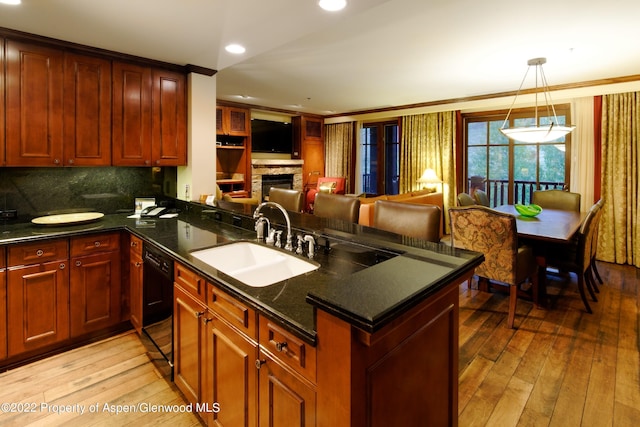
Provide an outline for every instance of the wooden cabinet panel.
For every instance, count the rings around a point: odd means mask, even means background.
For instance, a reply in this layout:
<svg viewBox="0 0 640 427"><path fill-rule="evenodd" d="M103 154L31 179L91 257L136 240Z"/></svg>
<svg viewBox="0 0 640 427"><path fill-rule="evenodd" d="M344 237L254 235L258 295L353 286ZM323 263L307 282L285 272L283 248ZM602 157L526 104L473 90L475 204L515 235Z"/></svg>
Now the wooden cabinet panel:
<svg viewBox="0 0 640 427"><path fill-rule="evenodd" d="M174 286L173 334L174 346L174 381L177 387L182 391L189 402L195 404L202 401L202 388L201 384L202 374L202 351L205 347L205 326L201 320L206 313L206 307L193 296L179 286Z"/></svg>
<svg viewBox="0 0 640 427"><path fill-rule="evenodd" d="M9 246L8 253L8 266L10 267L34 264L55 260L64 260L68 259L68 243L66 239L61 240L50 240L31 243L27 243L14 246Z"/></svg>
<svg viewBox="0 0 640 427"><path fill-rule="evenodd" d="M5 248L3 246L0 250L0 360L7 358L7 312L6 289Z"/></svg>
<svg viewBox="0 0 640 427"><path fill-rule="evenodd" d="M303 169L303 176L306 177L312 172L320 172L320 176L324 176L324 170L325 166L324 157L324 123L322 118L309 117L305 116L292 117L292 121L294 132L294 145L292 158L299 158L304 160Z"/></svg>
<svg viewBox="0 0 640 427"><path fill-rule="evenodd" d="M69 277L66 259L24 267L9 267L7 277L7 286L8 314L7 318L8 330L8 355L13 356L65 340L69 337Z"/></svg>
<svg viewBox="0 0 640 427"><path fill-rule="evenodd" d="M64 80L64 160L65 165L86 166L102 166L111 164L111 64L109 60L66 53L65 57Z"/></svg>
<svg viewBox="0 0 640 427"><path fill-rule="evenodd" d="M244 333L250 338L257 339L257 320L255 311L228 294L218 288L211 283L207 283L207 306L219 316L235 328Z"/></svg>
<svg viewBox="0 0 640 427"><path fill-rule="evenodd" d="M186 118L187 114L186 99L186 79L184 74L174 73L167 71L153 70L153 88L152 97L153 101L152 130L152 154L153 164L157 166L172 166L187 165L187 141Z"/></svg>
<svg viewBox="0 0 640 427"><path fill-rule="evenodd" d="M139 335L142 333L143 297L143 272L142 249L142 240L132 235L130 237L129 276L129 298L130 322Z"/></svg>
<svg viewBox="0 0 640 427"><path fill-rule="evenodd" d="M259 423L261 427L266 426L272 427L279 426L316 426L316 392L314 386L286 369L268 355L260 351L259 357L262 364L259 370L259 415L260 419Z"/></svg>
<svg viewBox="0 0 640 427"><path fill-rule="evenodd" d="M216 133L219 135L224 135L246 137L250 135L250 110L248 109L229 106L216 106Z"/></svg>
<svg viewBox="0 0 640 427"><path fill-rule="evenodd" d="M6 54L7 69L6 90L6 164L10 166L57 166L62 164L63 156L63 70L64 56L62 51L12 40L8 40Z"/></svg>
<svg viewBox="0 0 640 427"><path fill-rule="evenodd" d="M71 240L70 247L71 256L74 257L83 256L98 253L114 251L119 251L120 247L120 233L106 233L104 234L97 234L74 238Z"/></svg>
<svg viewBox="0 0 640 427"><path fill-rule="evenodd" d="M203 398L204 402L218 402L221 409L218 413L212 412L205 414L208 425L231 426L245 426L249 427L257 425L257 407L258 375L256 371L257 343L247 338L229 326L214 314L209 323L207 339L206 368L205 374L206 378Z"/></svg>
<svg viewBox="0 0 640 427"><path fill-rule="evenodd" d="M272 353L279 360L313 382L316 380L316 351L315 347L309 345L287 331L276 323L262 316L259 316L259 329L260 345Z"/></svg>
<svg viewBox="0 0 640 427"><path fill-rule="evenodd" d="M113 62L113 108L112 121L113 125L112 146L113 166L151 166L151 150L152 124L151 83L152 77L150 68L118 62Z"/></svg>
<svg viewBox="0 0 640 427"><path fill-rule="evenodd" d="M117 324L120 320L121 305L120 296L120 255L119 251L101 253L72 258L71 262L70 285L70 313L71 335L73 337L106 328Z"/></svg>
<svg viewBox="0 0 640 427"><path fill-rule="evenodd" d="M188 291L200 301L204 303L206 289L205 284L205 280L197 274L192 271L181 264L176 262L174 265L174 282L184 290Z"/></svg>
<svg viewBox="0 0 640 427"><path fill-rule="evenodd" d="M4 39L0 37L0 100L5 100L5 52L4 45L5 47ZM5 166L5 114L0 114L0 166Z"/></svg>

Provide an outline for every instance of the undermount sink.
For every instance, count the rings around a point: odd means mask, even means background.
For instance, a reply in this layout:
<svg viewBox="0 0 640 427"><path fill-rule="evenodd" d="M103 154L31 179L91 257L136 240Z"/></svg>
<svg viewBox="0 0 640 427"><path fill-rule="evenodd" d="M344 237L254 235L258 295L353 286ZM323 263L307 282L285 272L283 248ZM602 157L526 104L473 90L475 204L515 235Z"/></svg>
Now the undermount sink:
<svg viewBox="0 0 640 427"><path fill-rule="evenodd" d="M320 268L318 264L277 249L246 241L241 241L192 252L191 255L212 267L252 287L262 287L306 273Z"/></svg>

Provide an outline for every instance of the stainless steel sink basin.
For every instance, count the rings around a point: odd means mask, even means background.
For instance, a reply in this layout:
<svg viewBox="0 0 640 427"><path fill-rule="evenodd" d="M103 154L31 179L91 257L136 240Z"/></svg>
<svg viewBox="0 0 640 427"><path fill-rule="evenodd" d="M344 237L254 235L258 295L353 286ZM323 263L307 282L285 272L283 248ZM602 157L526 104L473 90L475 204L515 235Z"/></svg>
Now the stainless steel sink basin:
<svg viewBox="0 0 640 427"><path fill-rule="evenodd" d="M320 268L318 264L277 249L246 241L241 241L192 252L191 255L214 268L252 287L262 287L306 273Z"/></svg>

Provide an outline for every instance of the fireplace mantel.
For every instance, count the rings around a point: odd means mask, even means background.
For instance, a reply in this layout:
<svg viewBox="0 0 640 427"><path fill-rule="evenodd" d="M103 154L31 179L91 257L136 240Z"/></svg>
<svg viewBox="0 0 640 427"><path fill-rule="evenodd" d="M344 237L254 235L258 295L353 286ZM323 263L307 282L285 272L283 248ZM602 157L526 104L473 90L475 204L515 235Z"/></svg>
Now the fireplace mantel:
<svg viewBox="0 0 640 427"><path fill-rule="evenodd" d="M304 160L296 159L252 159L251 163L252 185L252 197L263 200L262 187L262 175L281 175L288 174L293 175L293 188L297 190L302 190L303 186L302 171Z"/></svg>

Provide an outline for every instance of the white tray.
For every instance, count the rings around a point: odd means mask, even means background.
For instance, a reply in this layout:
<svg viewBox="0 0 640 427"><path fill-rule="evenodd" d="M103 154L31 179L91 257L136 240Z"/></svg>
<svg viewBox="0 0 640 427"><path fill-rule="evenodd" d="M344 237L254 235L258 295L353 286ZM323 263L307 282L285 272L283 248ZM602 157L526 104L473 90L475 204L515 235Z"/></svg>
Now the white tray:
<svg viewBox="0 0 640 427"><path fill-rule="evenodd" d="M39 217L32 219L32 223L40 225L65 225L85 223L95 221L104 216L104 213L94 212L84 212L80 213L58 214Z"/></svg>

